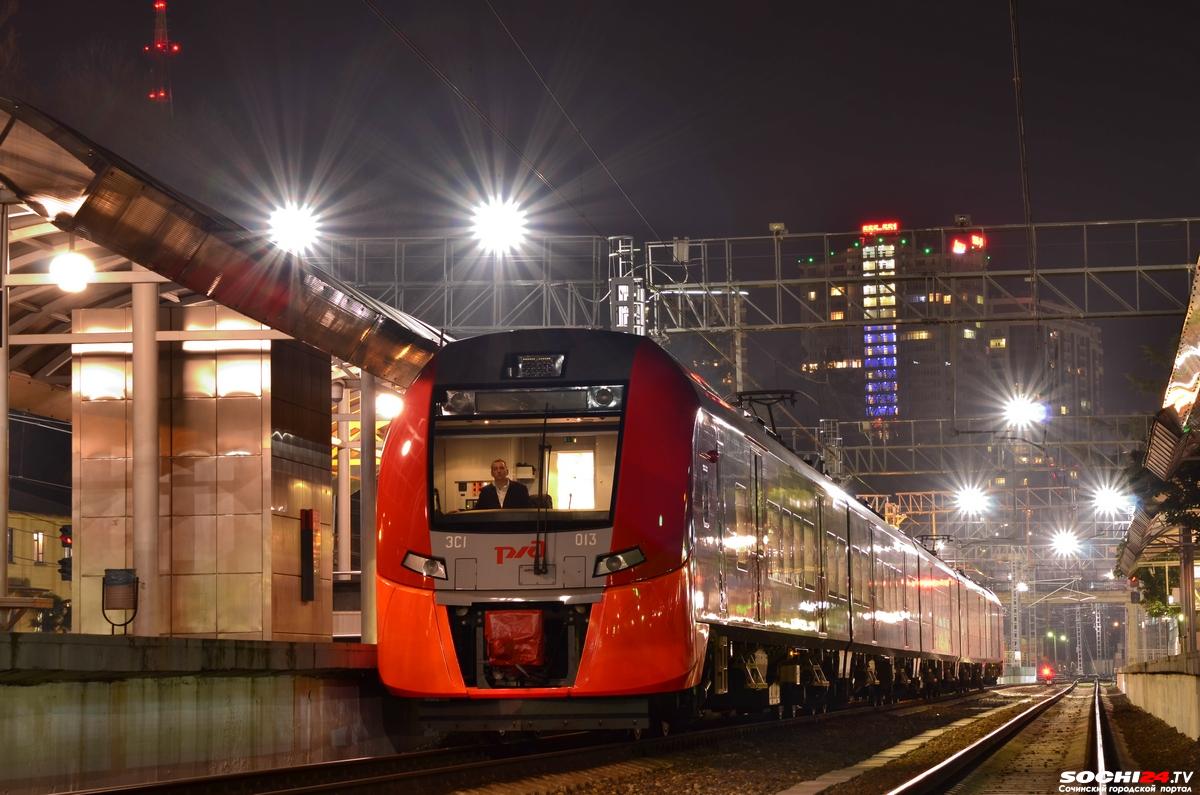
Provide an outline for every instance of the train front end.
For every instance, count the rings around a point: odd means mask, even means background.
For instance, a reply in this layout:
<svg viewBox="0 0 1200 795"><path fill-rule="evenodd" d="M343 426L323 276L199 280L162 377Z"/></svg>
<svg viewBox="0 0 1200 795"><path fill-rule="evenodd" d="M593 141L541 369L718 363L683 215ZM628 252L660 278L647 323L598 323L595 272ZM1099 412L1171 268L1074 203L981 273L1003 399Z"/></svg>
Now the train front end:
<svg viewBox="0 0 1200 795"><path fill-rule="evenodd" d="M693 619L687 536L689 472L696 397L681 370L660 348L643 338L606 332L539 330L482 336L451 344L437 354L406 394L406 409L389 430L380 471L378 553L379 669L382 681L395 695L422 698L426 718L459 729L535 729L643 725L649 697L694 688L701 674L706 635ZM492 474L502 465L510 477L503 506L497 507Z"/></svg>

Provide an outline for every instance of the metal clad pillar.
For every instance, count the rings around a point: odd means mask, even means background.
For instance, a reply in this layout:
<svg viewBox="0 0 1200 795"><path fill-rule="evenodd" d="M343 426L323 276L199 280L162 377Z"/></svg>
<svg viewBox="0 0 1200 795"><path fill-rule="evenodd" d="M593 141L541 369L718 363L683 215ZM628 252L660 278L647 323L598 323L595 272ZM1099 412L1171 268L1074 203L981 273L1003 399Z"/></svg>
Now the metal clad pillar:
<svg viewBox="0 0 1200 795"><path fill-rule="evenodd" d="M9 239L9 205L0 194L0 280L0 294L2 298L0 304L0 368L3 378L0 384L0 468L0 519L3 523L4 532L0 533L0 597L8 596L8 574L7 563L9 556L7 527L9 512L9 299L8 277L10 266Z"/></svg>
<svg viewBox="0 0 1200 795"><path fill-rule="evenodd" d="M352 567L352 538L351 515L352 484L350 434L350 423L348 419L341 419L338 423L338 437L342 443L338 450L336 538L337 559L335 569L340 572L349 572ZM345 387L338 408L338 413L344 417L351 413L351 390Z"/></svg>
<svg viewBox="0 0 1200 795"><path fill-rule="evenodd" d="M360 552L361 640L365 643L375 643L377 639L376 594L376 510L375 391L374 376L364 370L361 374L360 413Z"/></svg>
<svg viewBox="0 0 1200 795"><path fill-rule="evenodd" d="M1180 527L1181 551L1180 601L1183 619L1181 628L1184 634L1182 653L1191 653L1197 651L1197 639L1195 622L1196 614L1195 595L1194 548L1191 528Z"/></svg>
<svg viewBox="0 0 1200 795"><path fill-rule="evenodd" d="M132 287L133 441L132 497L133 501L133 564L140 581L137 612L133 633L144 636L160 635L158 577L159 492L158 363L157 324L158 300L158 285L154 283L137 283Z"/></svg>

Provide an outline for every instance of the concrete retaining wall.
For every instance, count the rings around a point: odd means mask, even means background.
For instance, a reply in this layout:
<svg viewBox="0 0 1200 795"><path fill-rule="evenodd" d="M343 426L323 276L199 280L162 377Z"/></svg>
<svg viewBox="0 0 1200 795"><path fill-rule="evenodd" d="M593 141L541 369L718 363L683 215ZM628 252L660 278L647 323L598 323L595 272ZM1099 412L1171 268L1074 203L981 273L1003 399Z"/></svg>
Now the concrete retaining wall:
<svg viewBox="0 0 1200 795"><path fill-rule="evenodd" d="M8 793L53 792L288 765L391 752L404 741L389 737L389 730L399 735L412 728L405 704L386 695L374 670L374 647L361 645L23 635L0 635L0 789Z"/></svg>
<svg viewBox="0 0 1200 795"><path fill-rule="evenodd" d="M1121 669L1117 677L1119 688L1126 693L1132 703L1162 720L1192 739L1200 740L1200 654L1172 656L1164 659L1131 665Z"/></svg>

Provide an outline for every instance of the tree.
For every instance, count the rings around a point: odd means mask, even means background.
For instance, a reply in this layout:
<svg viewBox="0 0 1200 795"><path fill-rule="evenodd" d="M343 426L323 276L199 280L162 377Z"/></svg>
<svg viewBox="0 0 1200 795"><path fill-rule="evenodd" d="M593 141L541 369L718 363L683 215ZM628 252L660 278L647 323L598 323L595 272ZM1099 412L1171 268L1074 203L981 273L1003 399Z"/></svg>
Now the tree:
<svg viewBox="0 0 1200 795"><path fill-rule="evenodd" d="M1125 471L1130 485L1145 513L1160 520L1168 526L1177 527L1182 539L1195 539L1200 528L1200 460L1185 458L1170 478L1164 482L1142 466L1145 450L1134 450L1132 461ZM1143 607L1151 617L1179 614L1179 606L1169 604L1168 596L1172 588L1180 586L1178 575L1170 578L1169 567L1142 566L1133 572L1144 590Z"/></svg>

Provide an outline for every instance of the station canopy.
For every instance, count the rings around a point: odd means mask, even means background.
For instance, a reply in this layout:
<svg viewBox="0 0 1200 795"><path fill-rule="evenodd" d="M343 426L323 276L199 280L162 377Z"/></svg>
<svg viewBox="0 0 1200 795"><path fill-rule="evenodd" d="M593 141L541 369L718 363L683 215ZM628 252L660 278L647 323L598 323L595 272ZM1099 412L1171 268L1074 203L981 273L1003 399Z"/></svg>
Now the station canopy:
<svg viewBox="0 0 1200 795"><path fill-rule="evenodd" d="M71 246L92 258L99 273L131 269L134 262L174 283L162 291L165 298L176 301L211 300L399 386L407 386L436 349L450 339L431 326L374 299L271 244L265 235L252 233L214 211L166 187L127 162L29 105L0 97L0 181L28 211L11 214L11 273L42 272L52 255ZM11 289L9 326L11 334L39 334L69 331L71 309L127 306L128 284L101 282L80 293L65 293L48 284ZM54 381L70 356L69 345L23 347L12 356L11 367L40 381Z"/></svg>

